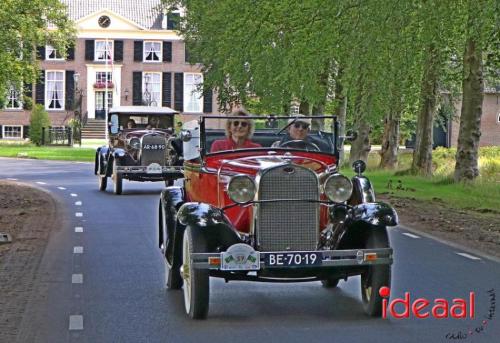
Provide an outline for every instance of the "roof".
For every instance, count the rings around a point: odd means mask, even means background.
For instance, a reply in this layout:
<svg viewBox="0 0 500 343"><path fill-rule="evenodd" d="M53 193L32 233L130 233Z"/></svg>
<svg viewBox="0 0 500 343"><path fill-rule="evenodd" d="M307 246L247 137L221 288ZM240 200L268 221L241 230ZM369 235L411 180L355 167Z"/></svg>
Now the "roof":
<svg viewBox="0 0 500 343"><path fill-rule="evenodd" d="M138 24L143 27L150 29L161 29L162 12L161 9L161 0L76 0L59 0L68 7L67 13L69 18L74 21L76 21L91 14L107 9L112 11Z"/></svg>
<svg viewBox="0 0 500 343"><path fill-rule="evenodd" d="M133 114L138 115L142 114L147 115L173 115L178 113L178 112L168 107L163 107L141 106L117 106L109 109L109 114Z"/></svg>

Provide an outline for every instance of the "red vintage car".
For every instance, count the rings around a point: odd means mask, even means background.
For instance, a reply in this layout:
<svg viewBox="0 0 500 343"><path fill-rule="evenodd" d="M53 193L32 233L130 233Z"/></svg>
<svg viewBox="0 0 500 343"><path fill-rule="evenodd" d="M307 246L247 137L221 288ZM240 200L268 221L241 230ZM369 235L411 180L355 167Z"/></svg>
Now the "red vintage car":
<svg viewBox="0 0 500 343"><path fill-rule="evenodd" d="M352 165L357 174L350 179L339 172L339 153L337 146L340 140L337 120L334 116L297 117L247 117L205 116L184 126L181 137L184 143L184 185L167 187L161 194L159 209L159 246L166 260L167 289L183 289L186 313L193 319L207 318L209 305L209 277L219 277L228 280L243 280L271 282L290 282L321 281L325 287L336 287L340 279L361 275L362 300L366 313L371 316L380 316L382 299L378 291L382 286L390 286L392 257L393 252L388 239L387 228L398 224L397 212L386 203L376 202L371 182L362 174L366 165L360 160ZM251 139L253 143L239 149L220 143L225 140L223 130L212 127L223 127L226 120L233 121L251 121L251 128L258 127ZM317 122L318 129L310 130L306 140L286 140L290 127L303 118ZM214 151L213 144L226 149Z"/></svg>

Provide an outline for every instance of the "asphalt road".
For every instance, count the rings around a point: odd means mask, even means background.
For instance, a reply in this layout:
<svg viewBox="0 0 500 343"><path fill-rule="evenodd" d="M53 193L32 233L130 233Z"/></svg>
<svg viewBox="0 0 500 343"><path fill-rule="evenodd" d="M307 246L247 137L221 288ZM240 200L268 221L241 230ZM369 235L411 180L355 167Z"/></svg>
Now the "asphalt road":
<svg viewBox="0 0 500 343"><path fill-rule="evenodd" d="M34 291L20 329L19 342L317 342L500 342L500 315L492 298L500 295L500 264L473 254L458 255L464 251L408 231L400 227L391 230L390 237L394 250L393 281L390 299L403 298L408 291L412 300L426 297L433 305L436 298L443 298L450 302L455 298L469 298L469 292L475 293L475 319L417 319L410 312L410 318L371 319L364 314L361 303L359 277L340 282L338 289L324 289L319 282L291 284L269 284L245 282L229 282L212 278L209 318L204 321L191 321L184 313L182 291L167 291L164 284L164 264L156 243L156 222L159 196L163 183L124 182L124 195L113 196L111 181L107 193L99 192L91 163L85 163L0 159L0 179L15 179L45 188L62 201L66 215L61 228L53 231L39 269Z"/></svg>

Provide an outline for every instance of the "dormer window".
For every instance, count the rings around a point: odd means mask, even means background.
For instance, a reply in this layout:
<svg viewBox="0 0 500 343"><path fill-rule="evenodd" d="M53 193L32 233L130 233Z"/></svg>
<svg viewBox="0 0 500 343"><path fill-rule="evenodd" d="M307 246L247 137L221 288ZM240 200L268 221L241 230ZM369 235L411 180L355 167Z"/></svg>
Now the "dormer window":
<svg viewBox="0 0 500 343"><path fill-rule="evenodd" d="M97 40L95 42L95 61L111 61L113 58L113 41Z"/></svg>
<svg viewBox="0 0 500 343"><path fill-rule="evenodd" d="M170 30L177 30L179 29L180 17L180 11L178 8L174 7L167 13L167 29Z"/></svg>
<svg viewBox="0 0 500 343"><path fill-rule="evenodd" d="M45 50L45 55L46 53L45 59L48 60L63 60L62 56L60 54L57 49L50 45L46 45Z"/></svg>
<svg viewBox="0 0 500 343"><path fill-rule="evenodd" d="M146 41L144 42L143 55L143 61L146 62L160 62L162 59L162 46L161 42L150 41Z"/></svg>

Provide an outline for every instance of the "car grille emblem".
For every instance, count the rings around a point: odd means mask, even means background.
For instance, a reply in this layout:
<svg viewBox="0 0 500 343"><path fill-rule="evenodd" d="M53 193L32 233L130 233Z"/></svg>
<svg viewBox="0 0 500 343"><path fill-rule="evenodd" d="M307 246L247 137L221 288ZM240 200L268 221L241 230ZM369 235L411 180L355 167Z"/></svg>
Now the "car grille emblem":
<svg viewBox="0 0 500 343"><path fill-rule="evenodd" d="M292 174L295 173L295 169L292 167L285 167L283 170L284 172L288 174Z"/></svg>

